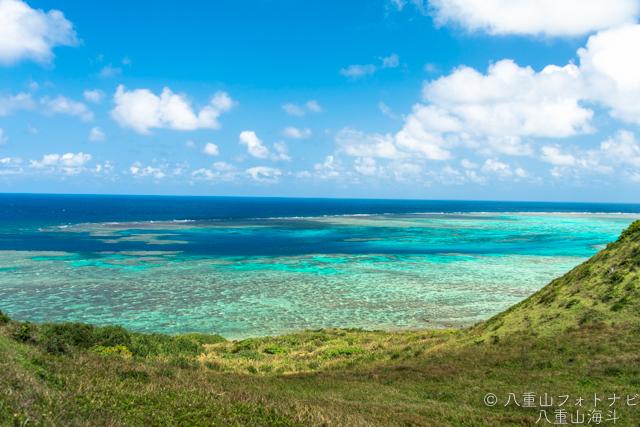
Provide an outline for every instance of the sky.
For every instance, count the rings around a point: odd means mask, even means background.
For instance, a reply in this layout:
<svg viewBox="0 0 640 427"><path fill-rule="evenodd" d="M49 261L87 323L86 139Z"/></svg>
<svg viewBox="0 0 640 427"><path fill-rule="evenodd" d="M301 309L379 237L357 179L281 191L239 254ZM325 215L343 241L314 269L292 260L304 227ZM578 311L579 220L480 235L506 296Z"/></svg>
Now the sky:
<svg viewBox="0 0 640 427"><path fill-rule="evenodd" d="M265 0L81 2L73 0L0 0L0 192L19 192L449 199L640 202L640 0L378 0L328 1Z"/></svg>

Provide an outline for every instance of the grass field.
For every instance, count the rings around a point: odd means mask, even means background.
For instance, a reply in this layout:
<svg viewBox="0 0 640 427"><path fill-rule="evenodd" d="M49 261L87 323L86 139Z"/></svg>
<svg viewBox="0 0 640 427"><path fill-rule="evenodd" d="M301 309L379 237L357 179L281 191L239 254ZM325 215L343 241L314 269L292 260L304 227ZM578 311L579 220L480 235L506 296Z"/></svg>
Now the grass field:
<svg viewBox="0 0 640 427"><path fill-rule="evenodd" d="M83 324L34 324L18 322L0 314L0 425L155 425L363 425L490 426L552 425L544 419L537 423L543 409L550 422L585 415L583 425L640 426L640 376L640 222L633 223L615 243L516 306L487 321L464 330L434 330L391 332L334 329L307 331L281 336L228 341L218 336L193 334L178 336L133 333L118 327L94 327ZM535 407L524 407L528 393L535 393ZM496 395L497 403L491 406L484 402L488 392ZM544 394L555 401L552 406L540 407Z"/></svg>

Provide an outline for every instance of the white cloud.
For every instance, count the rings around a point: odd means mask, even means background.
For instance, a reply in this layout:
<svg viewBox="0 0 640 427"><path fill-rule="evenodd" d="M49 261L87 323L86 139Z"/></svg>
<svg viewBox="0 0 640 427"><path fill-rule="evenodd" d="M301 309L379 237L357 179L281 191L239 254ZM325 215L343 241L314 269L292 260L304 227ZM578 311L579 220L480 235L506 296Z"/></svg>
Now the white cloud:
<svg viewBox="0 0 640 427"><path fill-rule="evenodd" d="M211 168L202 168L192 171L191 176L195 179L210 181L233 181L239 173L233 165L225 162L215 162Z"/></svg>
<svg viewBox="0 0 640 427"><path fill-rule="evenodd" d="M85 121L89 121L93 120L93 112L90 111L86 105L81 102L72 100L63 96L58 96L54 98L43 97L40 101L43 108L43 112L48 113L64 114L78 117Z"/></svg>
<svg viewBox="0 0 640 427"><path fill-rule="evenodd" d="M340 70L340 74L351 79L356 79L364 77L370 75L374 74L377 70L376 66L372 64L353 64Z"/></svg>
<svg viewBox="0 0 640 427"><path fill-rule="evenodd" d="M599 101L611 108L612 115L625 121L636 123L640 123L640 105L637 101L640 96L640 57L637 53L638 46L640 46L640 25L632 25L601 32L589 38L585 48L579 50L580 66L590 92L587 96Z"/></svg>
<svg viewBox="0 0 640 427"><path fill-rule="evenodd" d="M0 128L0 145L4 144L8 142L8 138L4 130L5 129Z"/></svg>
<svg viewBox="0 0 640 427"><path fill-rule="evenodd" d="M269 150L258 137L254 131L245 130L241 132L239 136L239 142L247 147L247 151L251 156L264 159L269 157Z"/></svg>
<svg viewBox="0 0 640 427"><path fill-rule="evenodd" d="M575 157L571 154L562 152L560 146L554 145L556 146L544 146L541 148L542 160L548 163L552 164L556 166L572 166L577 162Z"/></svg>
<svg viewBox="0 0 640 427"><path fill-rule="evenodd" d="M380 58L380 62L379 65L371 64L353 64L341 69L340 74L350 79L354 80L375 74L380 69L397 68L400 64L400 60L398 54L393 53L388 56Z"/></svg>
<svg viewBox="0 0 640 427"><path fill-rule="evenodd" d="M341 177L341 167L340 163L336 157L332 155L328 155L322 163L316 163L314 166L313 174L309 173L307 175L312 175L317 177L321 179L333 179Z"/></svg>
<svg viewBox="0 0 640 427"><path fill-rule="evenodd" d="M118 67L114 67L112 64L108 64L102 68L98 74L100 78L110 78L118 76L122 74L122 68Z"/></svg>
<svg viewBox="0 0 640 427"><path fill-rule="evenodd" d="M633 133L623 130L618 132L615 136L608 139L601 143L600 147L601 157L605 157L611 162L617 164L626 164L640 169L640 146Z"/></svg>
<svg viewBox="0 0 640 427"><path fill-rule="evenodd" d="M206 143L204 147L203 148L203 153L210 156L215 156L219 155L219 149L217 145L213 143Z"/></svg>
<svg viewBox="0 0 640 427"><path fill-rule="evenodd" d="M311 112L318 113L322 112L323 110L322 106L315 100L308 100L305 105L307 109Z"/></svg>
<svg viewBox="0 0 640 427"><path fill-rule="evenodd" d="M224 92L218 92L213 96L208 104L197 112L193 109L189 100L183 95L174 93L170 89L165 87L159 96L147 89L139 89L128 91L123 86L119 85L114 96L115 108L111 111L112 116L121 126L130 128L141 134L148 134L152 128L161 128L177 130L192 130L204 128L217 130L220 126L218 119L221 114L231 109L235 102Z"/></svg>
<svg viewBox="0 0 640 427"><path fill-rule="evenodd" d="M378 108L382 113L384 115L390 118L395 120L399 118L398 117L388 105L381 101L378 104Z"/></svg>
<svg viewBox="0 0 640 427"><path fill-rule="evenodd" d="M467 129L476 134L502 136L566 137L590 131L589 122L593 115L592 111L578 104L582 90L579 68L571 64L563 67L549 66L537 73L530 67L521 67L510 60L502 60L490 66L486 75L468 67L460 67L448 76L443 77L424 85L423 96L425 100L444 109L450 120L457 120Z"/></svg>
<svg viewBox="0 0 640 427"><path fill-rule="evenodd" d="M386 134L367 134L357 130L349 128L345 128L337 133L335 140L340 150L349 156L375 158L397 159L406 156L396 146L393 136Z"/></svg>
<svg viewBox="0 0 640 427"><path fill-rule="evenodd" d="M574 149L571 153L563 152L559 146L542 146L540 159L555 166L550 173L556 177L562 177L568 175L577 176L581 174L611 174L617 171L620 175L629 177L640 172L640 144L633 133L625 130L621 130L611 137L603 141L597 148L584 150Z"/></svg>
<svg viewBox="0 0 640 427"><path fill-rule="evenodd" d="M637 0L474 0L429 0L437 24L455 23L470 31L481 31L496 35L512 34L556 36L577 36L634 22L638 17L640 6Z"/></svg>
<svg viewBox="0 0 640 427"><path fill-rule="evenodd" d="M490 66L485 75L469 67L460 67L448 75L426 83L423 89L424 103L415 105L412 113L406 117L404 126L395 136L397 146L403 150L417 153L430 160L446 160L451 158L451 148L457 144L464 144L485 154L530 155L534 152L524 138L563 138L593 131L590 122L594 112L580 104L584 89L579 68L571 64L564 67L548 66L538 73L530 67L521 67L510 60L502 60Z"/></svg>
<svg viewBox="0 0 640 427"><path fill-rule="evenodd" d="M292 103L287 103L282 106L282 109L288 114L294 116L304 116L305 112L304 108Z"/></svg>
<svg viewBox="0 0 640 427"><path fill-rule="evenodd" d="M92 159L92 155L81 152L76 153L68 152L70 153L60 154L54 153L50 154L46 154L39 160L30 160L30 167L37 169L45 169L51 171L60 171L68 175L73 175L86 171L85 164Z"/></svg>
<svg viewBox="0 0 640 427"><path fill-rule="evenodd" d="M104 97L104 92L98 89L93 89L95 90L85 90L83 93L84 98L89 102L96 103L100 103Z"/></svg>
<svg viewBox="0 0 640 427"><path fill-rule="evenodd" d="M449 149L450 143L445 139L441 133L447 131L457 131L461 129L460 125L456 119L445 114L433 107L421 105L415 105L412 113L405 120L404 126L395 136L396 144L403 150L415 153L427 159L436 160L446 160L452 157Z"/></svg>
<svg viewBox="0 0 640 427"><path fill-rule="evenodd" d="M44 63L50 62L53 57L52 49L57 46L75 46L78 42L72 23L65 18L63 13L58 10L53 9L46 12L39 9L34 9L24 2L19 0L0 0L0 64L9 65L25 59L29 59Z"/></svg>
<svg viewBox="0 0 640 427"><path fill-rule="evenodd" d="M262 166L258 166L256 167L249 168L245 171L249 176L249 177L255 181L267 183L273 183L278 182L282 174L281 170L274 168Z"/></svg>
<svg viewBox="0 0 640 427"><path fill-rule="evenodd" d="M482 171L488 174L493 174L498 176L502 178L513 177L516 179L523 178L528 176L527 172L522 168L518 167L514 169L508 164L500 161L496 159L487 159L484 163L481 168Z"/></svg>
<svg viewBox="0 0 640 427"><path fill-rule="evenodd" d="M301 129L294 127L287 127L282 130L282 135L288 138L295 139L304 139L308 138L312 135L312 131L309 128Z"/></svg>
<svg viewBox="0 0 640 427"><path fill-rule="evenodd" d="M88 138L90 142L91 141L96 142L100 141L104 141L106 137L103 131L98 127L94 127L90 130Z"/></svg>
<svg viewBox="0 0 640 427"><path fill-rule="evenodd" d="M47 97L43 97L38 100L34 100L31 94L22 92L15 95L0 97L0 117L9 115L17 111L24 110L34 110L46 114L64 114L78 117L85 121L89 121L93 120L93 113L86 105L81 102L73 100L61 95L53 98Z"/></svg>
<svg viewBox="0 0 640 427"><path fill-rule="evenodd" d="M372 158L368 157L362 158L356 158L354 165L354 169L359 173L366 176L375 176L379 173L379 169L376 160Z"/></svg>
<svg viewBox="0 0 640 427"><path fill-rule="evenodd" d="M288 161L292 160L288 152L288 148L286 144L281 141L279 142L274 143L274 149L275 153L272 157L273 160L278 161Z"/></svg>
<svg viewBox="0 0 640 427"><path fill-rule="evenodd" d="M462 159L461 162L462 167L466 169L474 169L478 168L478 165L475 163L467 159Z"/></svg>
<svg viewBox="0 0 640 427"><path fill-rule="evenodd" d="M308 112L315 113L319 113L323 111L322 106L315 100L308 100L304 105L300 105L293 103L287 103L281 106L282 108L288 115L300 117L304 116Z"/></svg>
<svg viewBox="0 0 640 427"><path fill-rule="evenodd" d="M14 157L5 157L0 159L0 176L17 175L22 173L25 171L22 167L22 159Z"/></svg>
<svg viewBox="0 0 640 427"><path fill-rule="evenodd" d="M35 108L35 103L31 95L27 93L22 92L15 95L5 96L0 97L0 117L9 115L15 111L20 110L27 110Z"/></svg>
<svg viewBox="0 0 640 427"><path fill-rule="evenodd" d="M167 174L164 167L158 167L147 165L149 166L144 166L141 162L137 161L130 166L129 170L130 174L136 177L152 177L159 180L165 178Z"/></svg>
<svg viewBox="0 0 640 427"><path fill-rule="evenodd" d="M397 68L400 64L399 56L394 53L386 57L382 58L382 68Z"/></svg>

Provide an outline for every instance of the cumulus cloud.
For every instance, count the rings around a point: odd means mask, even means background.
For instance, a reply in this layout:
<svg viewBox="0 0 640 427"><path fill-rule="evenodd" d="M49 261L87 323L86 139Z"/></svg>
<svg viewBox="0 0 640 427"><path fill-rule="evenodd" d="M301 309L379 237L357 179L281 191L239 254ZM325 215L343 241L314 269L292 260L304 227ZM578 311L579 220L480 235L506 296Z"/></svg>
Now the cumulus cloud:
<svg viewBox="0 0 640 427"><path fill-rule="evenodd" d="M84 103L67 98L63 96L58 96L54 98L45 97L40 100L44 113L64 114L78 117L85 121L89 121L93 120L93 113Z"/></svg>
<svg viewBox="0 0 640 427"><path fill-rule="evenodd" d="M509 177L522 178L526 177L528 175L526 171L522 168L518 167L514 168L510 165L496 159L487 159L482 166L481 169L485 173L498 175L500 177L505 178Z"/></svg>
<svg viewBox="0 0 640 427"><path fill-rule="evenodd" d="M340 74L351 79L356 79L364 77L370 75L374 74L377 70L377 66L373 64L352 64L340 70Z"/></svg>
<svg viewBox="0 0 640 427"><path fill-rule="evenodd" d="M104 141L106 137L104 132L98 127L92 127L90 131L88 137L89 141L97 142L102 141Z"/></svg>
<svg viewBox="0 0 640 427"><path fill-rule="evenodd" d="M206 143L204 147L203 148L203 153L210 156L215 156L219 155L219 149L217 145L213 143Z"/></svg>
<svg viewBox="0 0 640 427"><path fill-rule="evenodd" d="M15 95L4 96L0 96L0 117L9 115L15 111L22 110L27 110L35 108L36 103L34 101L31 94L22 92Z"/></svg>
<svg viewBox="0 0 640 427"><path fill-rule="evenodd" d="M396 120L399 118L387 104L381 101L378 104L378 108L382 114L394 120Z"/></svg>
<svg viewBox="0 0 640 427"><path fill-rule="evenodd" d="M423 97L425 101L443 108L439 120L445 120L448 128L454 127L449 123L456 123L479 135L511 136L566 137L589 131L593 112L579 104L582 89L579 69L571 64L561 67L551 65L536 73L531 67L521 67L510 60L502 60L490 66L485 75L469 67L460 67L451 74L426 84L423 90Z"/></svg>
<svg viewBox="0 0 640 427"><path fill-rule="evenodd" d="M272 155L272 159L276 161L290 161L291 159L290 155L289 154L287 145L284 142L280 141L275 143L274 144L274 149L275 153Z"/></svg>
<svg viewBox="0 0 640 427"><path fill-rule="evenodd" d="M211 98L209 103L198 111L194 111L190 101L185 95L175 93L165 86L160 95L156 95L148 89L136 89L128 92L123 85L119 85L114 96L115 106L111 113L115 121L123 127L130 128L141 134L149 134L152 128L160 128L177 130L216 129L220 128L219 116L233 107L234 102L226 92L218 92Z"/></svg>
<svg viewBox="0 0 640 427"><path fill-rule="evenodd" d="M335 140L340 151L350 156L357 157L375 158L396 159L401 158L406 156L397 148L393 136L388 134L379 134L373 133L369 134L350 128L345 128L337 133Z"/></svg>
<svg viewBox="0 0 640 427"><path fill-rule="evenodd" d="M141 162L137 161L130 166L129 170L130 174L136 177L151 177L158 180L165 178L167 174L164 167L151 166L151 165L144 166Z"/></svg>
<svg viewBox="0 0 640 427"><path fill-rule="evenodd" d="M354 80L375 74L375 73L381 69L392 68L397 68L400 64L400 60L398 55L394 53L388 56L380 58L380 62L379 65L373 64L353 64L341 69L340 74L350 79Z"/></svg>
<svg viewBox="0 0 640 427"><path fill-rule="evenodd" d="M543 146L540 151L542 160L554 166L551 170L551 174L555 177L601 174L610 174L617 172L623 176L630 177L640 172L640 144L632 132L625 130L621 130L612 136L601 142L598 147L591 149L574 148L569 152L556 145L550 146Z"/></svg>
<svg viewBox="0 0 640 427"><path fill-rule="evenodd" d="M429 0L431 10L438 25L452 23L470 31L481 31L496 35L518 34L523 35L567 36L578 36L601 30L619 26L636 20L640 11L640 4L634 0L481 0Z"/></svg>
<svg viewBox="0 0 640 427"><path fill-rule="evenodd" d="M258 137L254 131L247 130L241 132L239 136L239 140L240 144L245 145L249 154L254 157L264 159L269 157L270 153L267 147L263 144L262 140Z"/></svg>
<svg viewBox="0 0 640 427"><path fill-rule="evenodd" d="M636 140L635 136L631 131L621 130L614 136L603 141L600 145L601 158L604 157L614 164L619 164L628 165L640 169L640 143Z"/></svg>
<svg viewBox="0 0 640 427"><path fill-rule="evenodd" d="M22 60L29 59L42 63L50 62L53 57L52 49L57 46L75 46L78 42L72 23L66 19L61 11L53 9L46 12L39 9L34 9L24 2L19 0L0 0L0 65L10 65Z"/></svg>
<svg viewBox="0 0 640 427"><path fill-rule="evenodd" d="M288 114L292 116L304 116L305 114L305 109L302 107L298 105L292 103L288 103L283 105L282 104L282 109Z"/></svg>
<svg viewBox="0 0 640 427"><path fill-rule="evenodd" d="M283 129L282 134L284 137L294 139L304 139L308 138L312 135L312 131L308 128L301 129L294 127L290 126Z"/></svg>
<svg viewBox="0 0 640 427"><path fill-rule="evenodd" d="M559 146L556 145L552 146L543 146L541 149L541 156L542 160L548 163L558 166L571 166L576 164L576 158L572 155L568 153L563 152Z"/></svg>
<svg viewBox="0 0 640 427"><path fill-rule="evenodd" d="M104 92L98 89L93 89L95 90L85 90L83 93L84 98L89 102L94 103L100 103L104 97Z"/></svg>
<svg viewBox="0 0 640 427"><path fill-rule="evenodd" d="M86 170L85 166L92 158L91 154L86 154L82 152L75 153L69 152L70 153L60 154L54 153L50 154L46 154L39 160L30 160L30 167L37 169L45 169L51 171L60 171L65 174L70 175L74 175L82 172Z"/></svg>
<svg viewBox="0 0 640 427"><path fill-rule="evenodd" d="M248 176L255 181L259 182L268 183L277 183L282 175L282 171L279 169L270 167L262 166L257 166L255 167L249 168L245 171Z"/></svg>
<svg viewBox="0 0 640 427"><path fill-rule="evenodd" d="M85 121L92 121L94 116L92 111L83 103L60 95L55 97L43 97L36 100L31 94L22 92L15 95L0 96L0 117L9 115L15 112L23 110L34 111L46 114L63 114L77 117Z"/></svg>
<svg viewBox="0 0 640 427"><path fill-rule="evenodd" d="M25 171L22 166L22 159L15 157L5 157L0 159L0 176L16 175L21 174Z"/></svg>
<svg viewBox="0 0 640 427"><path fill-rule="evenodd" d="M354 165L354 169L359 173L366 176L375 176L379 173L379 169L376 160L372 158L368 157L362 158L356 158Z"/></svg>
<svg viewBox="0 0 640 427"><path fill-rule="evenodd" d="M572 64L561 67L550 65L537 72L530 67L522 67L509 60L502 60L490 66L485 74L469 67L459 67L450 74L426 83L423 89L423 102L414 106L412 113L405 118L404 126L395 136L396 146L403 150L417 153L425 158L433 160L446 160L452 157L451 148L457 144L464 144L485 154L530 155L534 152L526 140L530 138L564 138L592 131L591 121L594 112L582 104L585 88L579 68Z"/></svg>
<svg viewBox="0 0 640 427"><path fill-rule="evenodd" d="M98 74L99 77L104 78L110 78L118 76L122 74L122 68L120 67L116 67L111 64L107 64L102 68Z"/></svg>
<svg viewBox="0 0 640 427"><path fill-rule="evenodd" d="M637 49L640 44L640 25L631 25L604 31L590 37L585 48L579 49L580 65L586 84L590 91L589 97L602 103L611 108L612 116L628 122L640 123L640 103L636 102L640 94L640 58L637 54Z"/></svg>
<svg viewBox="0 0 640 427"><path fill-rule="evenodd" d="M294 103L287 103L282 105L282 109L289 115L294 116L301 117L308 113L319 113L323 111L322 107L317 100L310 100L305 103L301 105Z"/></svg>
<svg viewBox="0 0 640 427"><path fill-rule="evenodd" d="M394 53L390 55L382 58L382 65L381 63L382 68L395 68L399 66L400 64L399 55L398 55Z"/></svg>
<svg viewBox="0 0 640 427"><path fill-rule="evenodd" d="M216 162L209 168L202 168L195 170L191 173L192 178L197 180L212 181L233 181L238 174L236 167L226 162Z"/></svg>
<svg viewBox="0 0 640 427"><path fill-rule="evenodd" d="M315 100L308 100L305 105L308 111L316 113L319 113L323 111L323 109L321 105Z"/></svg>

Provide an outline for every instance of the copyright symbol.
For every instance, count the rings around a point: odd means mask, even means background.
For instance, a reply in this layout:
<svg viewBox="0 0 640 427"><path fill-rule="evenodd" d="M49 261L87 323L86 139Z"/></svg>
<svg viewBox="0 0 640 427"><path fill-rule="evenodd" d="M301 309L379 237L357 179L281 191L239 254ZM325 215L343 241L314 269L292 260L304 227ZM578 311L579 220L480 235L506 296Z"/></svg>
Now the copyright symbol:
<svg viewBox="0 0 640 427"><path fill-rule="evenodd" d="M484 397L484 402L486 406L494 406L498 403L498 399L496 395L492 393L487 393Z"/></svg>

